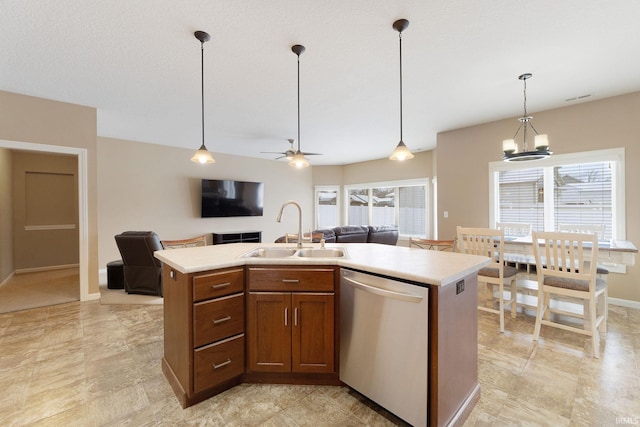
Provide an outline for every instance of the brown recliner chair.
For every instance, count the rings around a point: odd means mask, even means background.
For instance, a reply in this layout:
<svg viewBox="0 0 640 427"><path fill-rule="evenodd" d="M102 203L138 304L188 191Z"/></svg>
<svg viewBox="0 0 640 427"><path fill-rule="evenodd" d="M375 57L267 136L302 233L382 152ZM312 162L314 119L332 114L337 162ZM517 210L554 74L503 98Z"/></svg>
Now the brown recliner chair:
<svg viewBox="0 0 640 427"><path fill-rule="evenodd" d="M115 236L115 239L123 261L124 277L125 281L124 285L126 293L154 295L163 296L162 279L162 263L154 257L154 252L163 249L160 240L155 232L147 231L127 231Z"/></svg>

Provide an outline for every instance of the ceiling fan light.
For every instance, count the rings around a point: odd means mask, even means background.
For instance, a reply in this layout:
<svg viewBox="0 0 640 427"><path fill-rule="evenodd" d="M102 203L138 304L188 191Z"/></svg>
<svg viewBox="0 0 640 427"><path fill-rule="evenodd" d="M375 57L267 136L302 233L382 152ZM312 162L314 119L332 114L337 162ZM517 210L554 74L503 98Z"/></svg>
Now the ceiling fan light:
<svg viewBox="0 0 640 427"><path fill-rule="evenodd" d="M393 152L389 158L390 160L394 160L401 161L411 159L415 157L411 152L406 146L403 141L400 141Z"/></svg>
<svg viewBox="0 0 640 427"><path fill-rule="evenodd" d="M298 151L292 158L289 164L291 166L299 169L307 167L310 165L308 161L302 152Z"/></svg>
<svg viewBox="0 0 640 427"><path fill-rule="evenodd" d="M191 159L191 161L202 164L206 164L215 163L215 160L208 150L204 144L202 144L200 148L199 148Z"/></svg>

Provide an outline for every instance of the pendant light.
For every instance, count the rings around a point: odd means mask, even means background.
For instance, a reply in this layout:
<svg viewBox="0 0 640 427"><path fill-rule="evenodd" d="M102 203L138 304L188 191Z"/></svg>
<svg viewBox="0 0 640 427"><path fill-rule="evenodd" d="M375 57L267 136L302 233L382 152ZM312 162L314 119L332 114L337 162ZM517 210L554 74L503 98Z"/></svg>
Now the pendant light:
<svg viewBox="0 0 640 427"><path fill-rule="evenodd" d="M290 166L298 168L303 168L309 166L309 162L301 151L300 148L300 55L305 51L305 47L301 45L295 45L290 48L297 56L297 84L298 88L297 93L297 139L298 143L297 150L289 163Z"/></svg>
<svg viewBox="0 0 640 427"><path fill-rule="evenodd" d="M526 81L533 76L531 73L526 73L519 76L518 78L523 81L524 87L524 113L522 117L518 119L520 124L513 138L509 139L503 141L503 161L525 161L542 159L550 156L553 154L549 149L549 143L547 134L539 134L531 122L532 116L527 116L527 110ZM535 133L534 146L534 151L528 151L527 140L527 132L529 125ZM523 129L523 138L522 151L518 152L518 147L515 139L521 129Z"/></svg>
<svg viewBox="0 0 640 427"><path fill-rule="evenodd" d="M210 35L203 31L196 31L194 35L201 43L201 103L202 125L202 143L200 147L191 159L193 162L205 164L215 162L215 158L210 154L205 145L204 130L204 58L203 50L204 46L204 43L210 40Z"/></svg>
<svg viewBox="0 0 640 427"><path fill-rule="evenodd" d="M409 21L405 19L401 19L393 22L393 27L399 34L400 69L400 141L393 152L389 159L401 161L413 158L414 156L406 146L403 140L403 119L402 76L402 32L409 26Z"/></svg>

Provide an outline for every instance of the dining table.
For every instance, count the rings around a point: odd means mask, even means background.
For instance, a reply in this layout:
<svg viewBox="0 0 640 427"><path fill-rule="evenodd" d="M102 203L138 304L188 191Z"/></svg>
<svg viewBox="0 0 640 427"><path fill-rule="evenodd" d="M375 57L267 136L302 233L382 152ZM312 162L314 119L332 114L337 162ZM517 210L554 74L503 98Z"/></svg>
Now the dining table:
<svg viewBox="0 0 640 427"><path fill-rule="evenodd" d="M638 249L633 243L627 240L603 240L598 242L598 264L613 272L626 272L626 266L631 266L635 265L635 259ZM535 259L533 256L533 246L532 235L515 237L511 236L505 236L504 245L505 260L520 264L526 264L535 265ZM591 251L587 246L586 250Z"/></svg>

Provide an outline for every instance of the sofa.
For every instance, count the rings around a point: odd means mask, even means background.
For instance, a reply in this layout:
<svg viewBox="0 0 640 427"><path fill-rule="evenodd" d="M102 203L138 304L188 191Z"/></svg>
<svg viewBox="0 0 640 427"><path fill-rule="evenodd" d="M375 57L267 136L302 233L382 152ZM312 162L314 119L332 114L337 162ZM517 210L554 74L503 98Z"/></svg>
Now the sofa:
<svg viewBox="0 0 640 427"><path fill-rule="evenodd" d="M326 243L377 243L391 245L396 245L398 240L399 232L398 227L394 225L364 226L356 225L349 225L345 226L339 226L328 229L313 230L312 234L318 234L322 233L324 239ZM284 236L277 238L275 243L281 243L285 242ZM313 242L320 241L316 237Z"/></svg>

